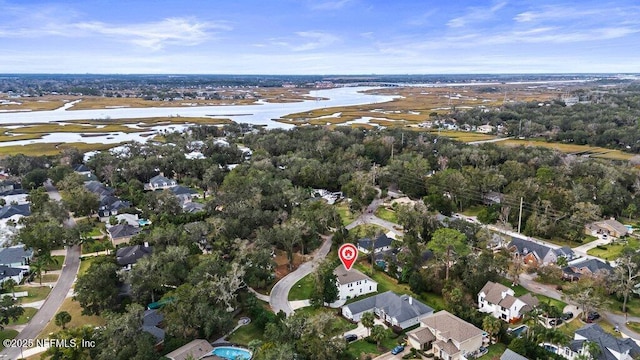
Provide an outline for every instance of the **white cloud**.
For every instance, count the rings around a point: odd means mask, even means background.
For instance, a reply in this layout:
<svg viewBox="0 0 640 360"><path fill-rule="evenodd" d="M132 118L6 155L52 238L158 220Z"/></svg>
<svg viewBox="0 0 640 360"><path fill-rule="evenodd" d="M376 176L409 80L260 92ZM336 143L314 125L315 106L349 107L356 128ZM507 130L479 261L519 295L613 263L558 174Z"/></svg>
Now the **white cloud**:
<svg viewBox="0 0 640 360"><path fill-rule="evenodd" d="M305 51L314 50L326 47L335 43L340 39L336 36L328 33L315 31L307 31L303 32L298 32L295 34L307 40L307 42L292 47L292 51Z"/></svg>
<svg viewBox="0 0 640 360"><path fill-rule="evenodd" d="M168 18L161 21L135 24L113 24L101 22L79 22L59 23L47 22L41 23L36 26L12 27L0 27L0 37L36 38L49 36L70 37L91 37L96 36L111 40L130 43L145 48L157 50L169 45L181 45L186 46L199 44L211 38L218 31L230 31L231 27L223 23L202 22L192 18Z"/></svg>
<svg viewBox="0 0 640 360"><path fill-rule="evenodd" d="M465 15L455 18L451 19L446 25L450 27L455 28L463 27L470 23L482 22L493 18L494 14L508 4L505 0L502 2L496 2L493 6L489 7L471 7L467 9L467 13Z"/></svg>
<svg viewBox="0 0 640 360"><path fill-rule="evenodd" d="M342 8L349 3L353 1L351 0L337 0L333 1L319 1L311 5L311 9L316 10L337 10Z"/></svg>

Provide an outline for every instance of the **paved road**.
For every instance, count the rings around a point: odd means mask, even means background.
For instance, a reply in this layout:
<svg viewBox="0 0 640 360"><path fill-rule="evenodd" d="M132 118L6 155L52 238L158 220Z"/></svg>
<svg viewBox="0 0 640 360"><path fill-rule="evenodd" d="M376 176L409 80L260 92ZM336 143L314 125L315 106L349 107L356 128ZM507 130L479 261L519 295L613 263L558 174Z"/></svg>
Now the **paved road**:
<svg viewBox="0 0 640 360"><path fill-rule="evenodd" d="M79 269L81 252L79 245L72 246L74 247L67 248L65 260L63 267L56 284L38 311L15 339L35 339L43 330L49 321L53 319L72 286ZM17 359L21 357L22 349L18 348L5 348L0 354L0 358ZM50 198L56 200L60 201L61 197L59 193L48 181L45 186ZM70 218L65 221L65 226L72 227L76 225L74 219Z"/></svg>
<svg viewBox="0 0 640 360"><path fill-rule="evenodd" d="M77 245L68 249L63 268L57 283L38 312L33 317L21 332L17 335L15 339L35 339L43 330L49 321L53 319L59 308L69 292L77 274L80 263L80 249ZM7 359L17 359L21 357L21 348L5 348L0 354L0 359L4 354Z"/></svg>
<svg viewBox="0 0 640 360"><path fill-rule="evenodd" d="M513 137L508 137L504 138L496 138L487 140L483 140L471 142L469 142L466 144L472 145L476 145L486 143L491 143L503 141L513 139Z"/></svg>
<svg viewBox="0 0 640 360"><path fill-rule="evenodd" d="M307 262L302 264L294 271L288 274L275 284L271 291L269 301L271 307L276 314L280 311L284 311L285 314L289 315L294 313L289 304L288 297L289 292L295 283L312 272L318 263L322 261L330 251L332 243L332 236L325 237L325 239L320 248L317 249L313 255L313 260Z"/></svg>

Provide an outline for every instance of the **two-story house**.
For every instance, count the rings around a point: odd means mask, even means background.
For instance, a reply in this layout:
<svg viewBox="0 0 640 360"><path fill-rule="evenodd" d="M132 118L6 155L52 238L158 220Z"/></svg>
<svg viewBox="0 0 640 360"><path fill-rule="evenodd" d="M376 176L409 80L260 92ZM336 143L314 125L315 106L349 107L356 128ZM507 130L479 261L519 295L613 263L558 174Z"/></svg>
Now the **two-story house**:
<svg viewBox="0 0 640 360"><path fill-rule="evenodd" d="M515 291L501 284L488 281L478 294L478 309L480 312L489 313L494 317L509 322L513 322L519 320L523 314L538 305L538 300L530 294L526 294L520 297L515 297Z"/></svg>
<svg viewBox="0 0 640 360"><path fill-rule="evenodd" d="M391 250L391 246L393 239L385 234L380 234L377 238L373 239L365 238L358 240L357 247L359 251L365 254L369 254L372 250L376 253Z"/></svg>
<svg viewBox="0 0 640 360"><path fill-rule="evenodd" d="M465 360L478 352L484 341L484 331L467 322L444 310L420 319L420 327L407 333L409 344L413 347L420 350L427 350L432 349L434 355L444 360Z"/></svg>
<svg viewBox="0 0 640 360"><path fill-rule="evenodd" d="M555 263L559 257L563 257L570 261L576 257L574 252L568 247L563 247L555 249L541 243L535 241L513 237L511 241L507 246L508 249L517 256L518 256L528 265L536 267L540 265Z"/></svg>
<svg viewBox="0 0 640 360"><path fill-rule="evenodd" d="M378 283L373 280L359 271L354 269L347 271L342 264L333 271L336 276L336 284L339 290L338 299L341 300L345 300L357 297L363 295L377 292Z"/></svg>
<svg viewBox="0 0 640 360"><path fill-rule="evenodd" d="M145 190L154 190L169 189L173 187L177 186L177 182L164 176L161 174L151 178L148 183L144 185Z"/></svg>
<svg viewBox="0 0 640 360"><path fill-rule="evenodd" d="M138 260L145 256L148 256L152 254L153 248L145 241L144 245L140 245L128 246L120 248L116 252L116 261L118 265L122 266L124 270L129 270L136 264Z"/></svg>

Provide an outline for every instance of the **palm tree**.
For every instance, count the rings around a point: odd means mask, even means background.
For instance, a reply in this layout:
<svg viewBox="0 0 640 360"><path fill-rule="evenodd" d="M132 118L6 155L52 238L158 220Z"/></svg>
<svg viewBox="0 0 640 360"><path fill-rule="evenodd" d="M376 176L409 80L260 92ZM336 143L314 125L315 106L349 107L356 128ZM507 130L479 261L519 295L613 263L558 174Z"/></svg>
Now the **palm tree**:
<svg viewBox="0 0 640 360"><path fill-rule="evenodd" d="M362 325L366 327L368 329L369 337L371 334L371 328L373 328L374 324L375 317L373 313L371 312L365 312L361 317L361 321Z"/></svg>
<svg viewBox="0 0 640 360"><path fill-rule="evenodd" d="M31 273L39 278L39 282L41 286L42 284L42 274L44 270L45 265L43 261L41 261L39 257L37 260L32 262L30 266Z"/></svg>
<svg viewBox="0 0 640 360"><path fill-rule="evenodd" d="M499 319L489 315L484 318L482 322L482 326L483 330L487 332L490 335L492 339L497 336L498 336L502 327L503 322ZM498 337L495 341L499 341Z"/></svg>
<svg viewBox="0 0 640 360"><path fill-rule="evenodd" d="M15 291L14 293L15 288L18 284L17 285L16 281L11 278L10 278L3 282L2 286L7 292L11 292L12 294L12 298L15 298Z"/></svg>
<svg viewBox="0 0 640 360"><path fill-rule="evenodd" d="M70 322L72 318L70 314L69 313L65 311L61 311L55 315L55 324L62 327L62 329L65 329L66 324Z"/></svg>
<svg viewBox="0 0 640 360"><path fill-rule="evenodd" d="M372 329L370 337L375 341L376 341L377 347L378 348L380 348L380 343L386 336L386 331L382 325L375 325Z"/></svg>

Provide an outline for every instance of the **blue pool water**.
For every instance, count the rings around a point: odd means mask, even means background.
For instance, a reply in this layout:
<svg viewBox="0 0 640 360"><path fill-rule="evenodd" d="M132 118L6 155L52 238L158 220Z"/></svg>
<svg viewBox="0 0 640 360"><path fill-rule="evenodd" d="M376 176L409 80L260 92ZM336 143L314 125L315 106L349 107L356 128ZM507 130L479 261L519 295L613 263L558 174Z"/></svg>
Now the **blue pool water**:
<svg viewBox="0 0 640 360"><path fill-rule="evenodd" d="M138 222L139 225L142 226L150 224L150 221L145 219L139 219Z"/></svg>
<svg viewBox="0 0 640 360"><path fill-rule="evenodd" d="M252 358L252 353L248 350L240 348L234 347L218 347L213 350L211 354L230 360L248 360Z"/></svg>
<svg viewBox="0 0 640 360"><path fill-rule="evenodd" d="M512 335L516 337L520 337L528 328L528 326L524 325L522 325L518 327L510 330L509 331Z"/></svg>

